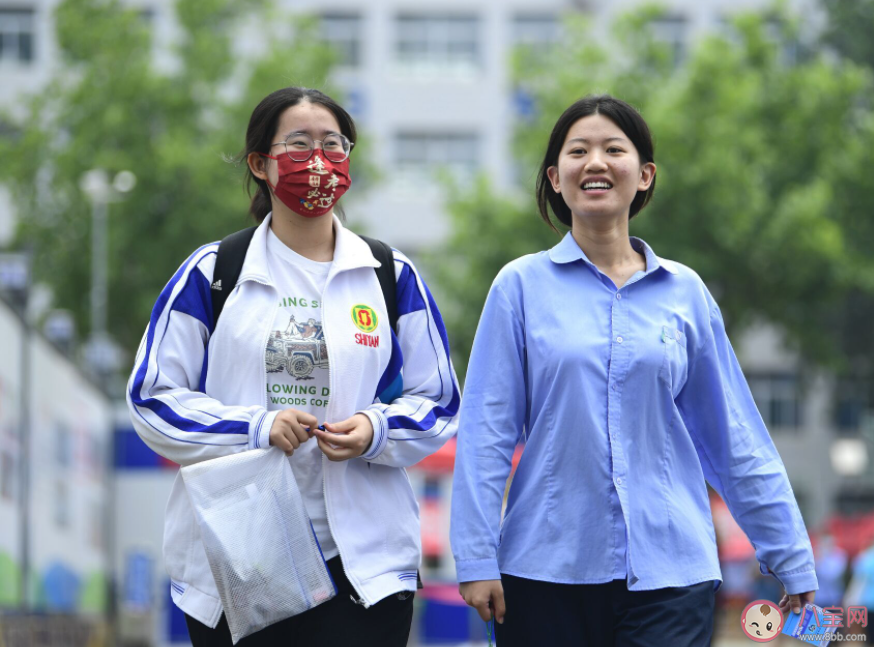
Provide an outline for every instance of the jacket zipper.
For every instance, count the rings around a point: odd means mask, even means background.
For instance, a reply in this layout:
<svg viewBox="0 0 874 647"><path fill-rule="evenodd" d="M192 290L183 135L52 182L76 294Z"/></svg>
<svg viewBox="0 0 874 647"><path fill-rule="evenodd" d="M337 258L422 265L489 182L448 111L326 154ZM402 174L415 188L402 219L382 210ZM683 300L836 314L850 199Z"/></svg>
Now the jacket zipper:
<svg viewBox="0 0 874 647"><path fill-rule="evenodd" d="M371 606L357 586L350 577L342 558L343 553L338 536L331 521L331 514L327 489L327 457L322 453L323 481L323 495L325 503L326 513L329 529L340 554L341 566L346 577L359 597L358 601L353 598L355 604L361 604L365 609ZM329 403L326 415L334 400L334 390L332 364L335 356L331 350L330 337L328 333L327 316L328 309L325 304L325 295L327 294L329 282L332 277L329 275L322 293L322 308L323 330L328 351Z"/></svg>
<svg viewBox="0 0 874 647"><path fill-rule="evenodd" d="M274 298L272 315L268 320L266 335L263 336L262 349L262 360L261 364L262 384L266 386L262 393L264 408L268 409L268 401L266 387L267 380L266 371L266 348L272 323L275 319L278 307ZM323 496L325 501L326 513L329 529L336 545L340 551L340 543L332 525L328 502L326 480L327 472L326 467L327 457L322 453L323 485ZM359 596L359 600L352 600L366 608L370 606L359 589L351 580L341 557L341 566L346 577ZM329 338L325 324L327 309L324 304L324 295L327 290L327 281L322 295L323 329L325 333L326 347L330 349ZM330 394L334 393L333 376L330 358L334 357L329 350L328 354L329 360L328 366L329 386ZM276 292L275 286L256 279L248 279L271 288Z"/></svg>

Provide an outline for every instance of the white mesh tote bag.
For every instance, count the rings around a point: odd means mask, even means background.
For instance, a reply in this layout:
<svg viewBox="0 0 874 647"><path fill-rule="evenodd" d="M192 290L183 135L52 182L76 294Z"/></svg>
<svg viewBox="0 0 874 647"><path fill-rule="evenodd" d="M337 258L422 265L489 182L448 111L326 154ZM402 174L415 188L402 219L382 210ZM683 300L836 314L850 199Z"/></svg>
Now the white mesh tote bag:
<svg viewBox="0 0 874 647"><path fill-rule="evenodd" d="M334 597L336 590L317 541L290 466L284 453L277 448L246 451L184 467L181 471L200 529L205 550L219 593L234 644L244 637L279 621L297 615Z"/></svg>

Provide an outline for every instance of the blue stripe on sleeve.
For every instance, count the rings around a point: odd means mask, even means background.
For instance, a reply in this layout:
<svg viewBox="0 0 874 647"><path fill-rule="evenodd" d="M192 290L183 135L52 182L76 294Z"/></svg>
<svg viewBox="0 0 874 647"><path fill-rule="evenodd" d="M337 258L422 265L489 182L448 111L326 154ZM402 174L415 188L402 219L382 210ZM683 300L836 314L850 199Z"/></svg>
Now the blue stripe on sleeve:
<svg viewBox="0 0 874 647"><path fill-rule="evenodd" d="M389 404L403 395L403 376L398 372L393 382L382 391L378 393L378 398L381 404Z"/></svg>
<svg viewBox="0 0 874 647"><path fill-rule="evenodd" d="M449 417L454 417L458 412L460 401L460 395L456 386L453 382L453 397L446 407L439 406L433 407L421 421L417 421L407 416L395 416L388 418L388 423L389 429L400 429L424 431L432 429L440 418ZM398 439L393 439L397 441L404 440L420 440L421 436L416 438Z"/></svg>
<svg viewBox="0 0 874 647"><path fill-rule="evenodd" d="M159 296L152 310L148 329L146 350L142 362L137 370L136 376L131 389L132 398L136 398L135 394L141 391L143 385L151 353L157 323L167 304L174 290L176 285L181 279L197 254L196 251L177 271L162 291Z"/></svg>
<svg viewBox="0 0 874 647"><path fill-rule="evenodd" d="M389 429L402 429L424 431L434 428L440 418L453 417L457 414L460 403L460 395L456 381L450 376L453 389L452 397L448 405L435 407L419 422L408 416L392 416L387 419ZM398 300L400 315L426 309L426 303L421 294L415 274L409 265L405 263L398 281ZM447 366L450 365L449 345L444 323L434 300L427 285L423 283L431 316L440 336ZM436 401L441 401L444 396L443 387L444 381L439 352L432 338L430 324L428 330L437 360L438 372L442 389ZM420 440L416 438L395 439L396 441L405 440Z"/></svg>
<svg viewBox="0 0 874 647"><path fill-rule="evenodd" d="M403 355L397 338L393 330L391 332L391 343L392 347L390 359L387 368L383 373L377 385L376 394L379 399L382 403L388 403L398 397L402 391L403 382L401 376L401 369L403 365ZM396 396L388 397L398 389Z"/></svg>
<svg viewBox="0 0 874 647"><path fill-rule="evenodd" d="M174 275L161 293L152 311L147 337L147 344L143 359L138 369L130 391L131 399L135 406L150 409L167 424L185 432L219 433L248 435L248 423L243 421L221 420L209 426L181 417L170 407L157 399L141 397L149 362L152 352L157 324L166 308L176 286L189 270L193 273L201 274L196 268L195 258L199 262L214 251L202 257L198 257L198 253L209 245L205 245L192 254ZM196 280L191 283L187 282L184 293L190 283L197 296L202 294ZM201 314L209 310L211 318L211 307L204 304L201 308ZM208 286L205 298L209 299ZM190 298L196 298L193 294ZM195 267L191 267L194 262Z"/></svg>
<svg viewBox="0 0 874 647"><path fill-rule="evenodd" d="M425 303L419 290L416 275L408 264L403 263L403 268L397 282L397 294L398 316L399 318L407 314L420 311L425 309Z"/></svg>
<svg viewBox="0 0 874 647"><path fill-rule="evenodd" d="M140 410L135 407L134 411L145 424L153 429L157 432L177 442L199 445L216 445L220 444L223 446L243 446L248 444L248 440L240 443L211 443L196 441L181 439L173 437L156 427L143 416Z"/></svg>
<svg viewBox="0 0 874 647"><path fill-rule="evenodd" d="M431 293L426 284L425 288L431 313L432 316L440 335L447 361L449 361L450 353L448 338L443 320Z"/></svg>
<svg viewBox="0 0 874 647"><path fill-rule="evenodd" d="M212 302L209 283L203 274L197 268L193 268L188 277L185 286L174 301L171 310L187 314L201 322L212 335L213 329Z"/></svg>
<svg viewBox="0 0 874 647"><path fill-rule="evenodd" d="M143 399L132 396L135 404L150 410L157 414L165 423L184 432L199 433L239 434L248 435L249 426L248 422L232 420L222 420L217 418L217 422L210 425L207 425L182 417L168 405L154 398Z"/></svg>
<svg viewBox="0 0 874 647"><path fill-rule="evenodd" d="M206 393L205 386L208 368L208 347L204 349L204 354L199 383L198 390L202 393Z"/></svg>

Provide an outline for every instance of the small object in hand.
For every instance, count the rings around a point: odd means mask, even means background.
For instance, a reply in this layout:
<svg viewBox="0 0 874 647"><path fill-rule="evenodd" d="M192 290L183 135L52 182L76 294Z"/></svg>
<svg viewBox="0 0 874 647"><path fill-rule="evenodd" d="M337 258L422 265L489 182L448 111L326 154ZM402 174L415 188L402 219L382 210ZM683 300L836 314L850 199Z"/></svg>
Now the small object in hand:
<svg viewBox="0 0 874 647"><path fill-rule="evenodd" d="M831 635L837 633L836 625L831 625L823 621L828 615L821 607L808 603L801 610L800 615L792 611L786 619L782 633L801 641L824 647L829 644Z"/></svg>

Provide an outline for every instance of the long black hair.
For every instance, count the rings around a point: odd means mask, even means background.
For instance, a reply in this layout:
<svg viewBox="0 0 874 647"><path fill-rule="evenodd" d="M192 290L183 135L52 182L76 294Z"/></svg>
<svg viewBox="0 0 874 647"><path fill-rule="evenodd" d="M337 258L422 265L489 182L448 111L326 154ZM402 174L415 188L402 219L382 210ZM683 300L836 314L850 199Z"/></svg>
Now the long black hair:
<svg viewBox="0 0 874 647"><path fill-rule="evenodd" d="M549 206L558 220L568 227L572 227L572 214L562 195L554 191L547 173L549 168L558 164L558 158L570 128L580 119L597 114L603 115L615 123L630 140L637 150L642 164L654 162L654 147L650 131L644 119L636 109L622 100L604 94L587 96L579 100L566 109L556 123L551 133L545 156L537 178L536 195L540 215L546 223L555 229L549 215ZM655 176L646 191L638 191L630 207L629 220L645 207L651 199L655 189Z"/></svg>
<svg viewBox="0 0 874 647"><path fill-rule="evenodd" d="M337 120L342 134L355 144L357 136L356 128L352 117L337 102L325 94L315 89L292 86L275 91L263 99L253 111L247 128L245 149L240 158L244 162L250 153L258 153L269 154L281 116L287 109L304 101L321 105L331 111ZM272 209L270 189L267 182L255 176L247 164L246 189L251 198L250 213L259 224ZM253 184L256 191L253 197Z"/></svg>

